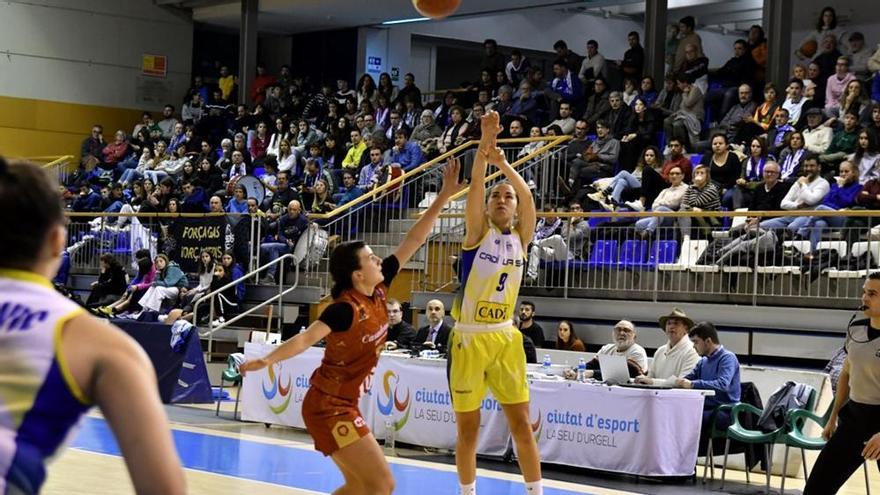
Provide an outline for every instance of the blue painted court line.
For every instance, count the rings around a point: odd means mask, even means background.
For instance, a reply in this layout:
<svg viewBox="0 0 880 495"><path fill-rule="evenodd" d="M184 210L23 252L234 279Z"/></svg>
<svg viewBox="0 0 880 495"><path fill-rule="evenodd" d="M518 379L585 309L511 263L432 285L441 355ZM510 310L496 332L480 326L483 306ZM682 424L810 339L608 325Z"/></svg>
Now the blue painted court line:
<svg viewBox="0 0 880 495"><path fill-rule="evenodd" d="M182 464L185 468L220 474L296 488L327 493L342 485L343 479L334 463L319 452L246 440L179 430L171 430ZM456 473L424 467L390 463L396 482L395 494L458 494L458 483ZM71 447L92 452L121 456L121 452L106 421L100 418L87 417ZM522 483L480 476L477 483L480 492L496 495L521 495L525 492ZM585 493L548 487L544 487L544 495L581 495Z"/></svg>

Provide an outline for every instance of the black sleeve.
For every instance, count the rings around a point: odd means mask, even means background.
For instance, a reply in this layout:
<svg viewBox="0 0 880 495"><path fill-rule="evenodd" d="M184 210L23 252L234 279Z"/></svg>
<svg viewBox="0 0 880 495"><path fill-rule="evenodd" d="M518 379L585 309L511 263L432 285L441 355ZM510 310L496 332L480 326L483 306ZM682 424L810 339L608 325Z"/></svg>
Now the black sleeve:
<svg viewBox="0 0 880 495"><path fill-rule="evenodd" d="M333 332L341 332L349 330L352 326L354 313L353 307L348 303L338 303L333 303L324 310L318 320L329 326Z"/></svg>
<svg viewBox="0 0 880 495"><path fill-rule="evenodd" d="M393 280L399 271L400 267L399 261L393 253L382 261L382 272L384 279L383 283L389 288Z"/></svg>

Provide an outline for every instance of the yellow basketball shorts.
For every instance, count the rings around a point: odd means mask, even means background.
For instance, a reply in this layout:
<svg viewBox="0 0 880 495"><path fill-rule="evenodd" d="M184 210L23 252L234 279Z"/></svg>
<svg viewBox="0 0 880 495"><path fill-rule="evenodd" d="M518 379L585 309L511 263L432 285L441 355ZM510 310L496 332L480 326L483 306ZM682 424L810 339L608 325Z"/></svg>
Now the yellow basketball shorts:
<svg viewBox="0 0 880 495"><path fill-rule="evenodd" d="M517 404L529 401L529 390L526 374L526 362L523 344L523 335L513 326L496 331L475 333L453 329L449 338L447 372L453 407L456 412L468 412L480 409L488 388L500 404Z"/></svg>

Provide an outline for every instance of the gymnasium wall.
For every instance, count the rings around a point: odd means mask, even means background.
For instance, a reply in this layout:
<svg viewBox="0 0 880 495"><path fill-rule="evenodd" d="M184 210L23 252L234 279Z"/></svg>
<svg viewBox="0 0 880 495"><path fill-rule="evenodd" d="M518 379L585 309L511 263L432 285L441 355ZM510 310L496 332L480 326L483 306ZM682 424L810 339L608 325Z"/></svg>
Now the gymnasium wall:
<svg viewBox="0 0 880 495"><path fill-rule="evenodd" d="M106 137L120 128L130 133L143 110L160 111L164 103L172 102L178 109L190 82L192 43L192 21L142 0L91 0L87 1L37 0L20 1L9 0L0 4L0 46L3 52L0 58L0 153L11 156L32 156L70 154L78 156L80 142L88 135L92 123L103 123ZM141 71L143 54L167 56L167 73L165 77L142 76Z"/></svg>
<svg viewBox="0 0 880 495"><path fill-rule="evenodd" d="M382 63L379 72L399 68L401 85L403 73L413 72L420 88L431 88L430 76L415 57L411 41L413 35L479 43L488 38L495 38L503 49L514 47L552 53L553 44L560 39L565 40L571 49L583 56L587 39L594 39L598 41L601 53L608 59L621 59L627 47L626 36L632 30L644 35L643 24L631 20L614 18L606 19L598 16L578 14L570 15L551 10L532 11L436 22L421 22L372 28L360 28L367 33L360 38L366 42L361 51L359 63L364 64L368 57L381 57ZM703 41L704 49L714 66L720 66L731 56L733 43L739 36L705 31L698 31Z"/></svg>

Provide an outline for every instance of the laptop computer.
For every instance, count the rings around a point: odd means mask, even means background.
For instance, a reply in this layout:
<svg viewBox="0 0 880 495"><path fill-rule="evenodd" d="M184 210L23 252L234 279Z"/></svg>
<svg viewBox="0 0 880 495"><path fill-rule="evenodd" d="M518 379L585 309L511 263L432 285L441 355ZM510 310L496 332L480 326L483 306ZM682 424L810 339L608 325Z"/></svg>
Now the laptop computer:
<svg viewBox="0 0 880 495"><path fill-rule="evenodd" d="M615 385L628 383L630 377L625 356L609 355L599 354L597 357L602 375L603 382L608 384Z"/></svg>

